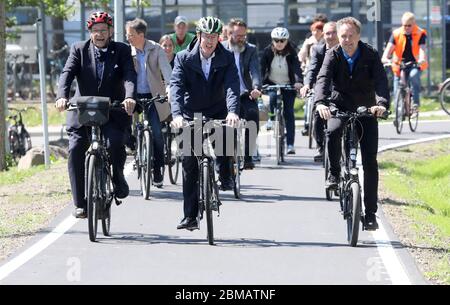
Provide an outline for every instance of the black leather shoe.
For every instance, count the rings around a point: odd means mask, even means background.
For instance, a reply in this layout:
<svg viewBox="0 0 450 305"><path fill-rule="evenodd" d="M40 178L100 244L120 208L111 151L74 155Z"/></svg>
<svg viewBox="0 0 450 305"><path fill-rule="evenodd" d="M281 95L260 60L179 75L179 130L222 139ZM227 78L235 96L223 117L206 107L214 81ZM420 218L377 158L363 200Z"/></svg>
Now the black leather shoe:
<svg viewBox="0 0 450 305"><path fill-rule="evenodd" d="M379 226L376 219L376 215L373 213L369 213L365 215L365 229L369 231L373 231L378 229L379 227Z"/></svg>
<svg viewBox="0 0 450 305"><path fill-rule="evenodd" d="M231 177L227 179L223 179L219 178L219 179L221 183L220 187L222 191L225 191L232 190L234 186L234 183Z"/></svg>
<svg viewBox="0 0 450 305"><path fill-rule="evenodd" d="M153 176L154 180L153 181L153 185L157 187L158 188L162 188L163 184L163 177L161 173L161 168L155 168L154 171Z"/></svg>
<svg viewBox="0 0 450 305"><path fill-rule="evenodd" d="M121 199L126 198L129 194L129 187L127 183L123 174L123 170L117 170L113 172L114 192L117 198Z"/></svg>
<svg viewBox="0 0 450 305"><path fill-rule="evenodd" d="M194 217L185 217L180 223L177 227L177 229L186 229L191 231L197 229L199 229L197 219Z"/></svg>
<svg viewBox="0 0 450 305"><path fill-rule="evenodd" d="M72 214L75 218L83 219L87 218L87 213L86 209L80 208L75 208L75 209Z"/></svg>
<svg viewBox="0 0 450 305"><path fill-rule="evenodd" d="M316 154L315 154L313 158L314 158L314 162L321 162L323 161L323 157L324 155L323 150L321 150L319 149Z"/></svg>
<svg viewBox="0 0 450 305"><path fill-rule="evenodd" d="M337 189L339 181L339 178L335 176L330 174L325 184L326 188L331 189Z"/></svg>

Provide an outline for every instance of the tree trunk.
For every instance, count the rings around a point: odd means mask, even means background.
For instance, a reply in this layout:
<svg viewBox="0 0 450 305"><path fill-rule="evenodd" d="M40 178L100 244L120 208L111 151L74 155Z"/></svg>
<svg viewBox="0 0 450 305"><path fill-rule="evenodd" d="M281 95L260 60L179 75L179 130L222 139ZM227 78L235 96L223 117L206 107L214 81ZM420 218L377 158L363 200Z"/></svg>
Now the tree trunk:
<svg viewBox="0 0 450 305"><path fill-rule="evenodd" d="M5 61L6 35L6 27L5 20L6 16L5 7L5 1L0 1L0 172L6 169L6 120L5 115L7 102L6 104L5 98Z"/></svg>

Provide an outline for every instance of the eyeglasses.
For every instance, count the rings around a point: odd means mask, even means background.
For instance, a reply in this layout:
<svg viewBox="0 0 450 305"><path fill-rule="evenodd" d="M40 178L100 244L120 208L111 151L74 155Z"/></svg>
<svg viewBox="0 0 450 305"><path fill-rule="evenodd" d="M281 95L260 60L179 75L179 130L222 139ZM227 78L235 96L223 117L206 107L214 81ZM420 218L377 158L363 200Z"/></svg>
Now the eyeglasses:
<svg viewBox="0 0 450 305"><path fill-rule="evenodd" d="M232 34L232 36L233 36L237 39L246 39L247 35L242 35Z"/></svg>
<svg viewBox="0 0 450 305"><path fill-rule="evenodd" d="M202 33L201 36L201 38L209 41L213 41L218 40L219 36L218 34L208 34Z"/></svg>
<svg viewBox="0 0 450 305"><path fill-rule="evenodd" d="M91 30L91 33L95 34L99 34L103 35L109 32L110 31L103 29L105 30Z"/></svg>
<svg viewBox="0 0 450 305"><path fill-rule="evenodd" d="M276 43L282 43L286 42L286 39L274 39L272 40Z"/></svg>
<svg viewBox="0 0 450 305"><path fill-rule="evenodd" d="M412 24L404 24L403 27L412 27Z"/></svg>

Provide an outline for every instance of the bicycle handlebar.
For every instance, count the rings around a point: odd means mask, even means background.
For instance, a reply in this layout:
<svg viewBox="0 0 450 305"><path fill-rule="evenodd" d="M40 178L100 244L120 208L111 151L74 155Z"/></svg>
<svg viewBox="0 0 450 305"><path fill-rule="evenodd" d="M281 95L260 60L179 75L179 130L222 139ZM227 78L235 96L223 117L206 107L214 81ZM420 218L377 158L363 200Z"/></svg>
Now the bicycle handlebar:
<svg viewBox="0 0 450 305"><path fill-rule="evenodd" d="M292 85L263 85L262 87L262 91L265 92L271 91L275 91L279 89L287 90L291 90L293 91L298 90Z"/></svg>
<svg viewBox="0 0 450 305"><path fill-rule="evenodd" d="M347 119L352 118L371 117L375 117L375 115L370 112L370 109L364 106L359 106L356 112L346 111L340 111L336 108L330 109L331 114L332 113L333 117L338 118ZM376 117L382 119L387 119L390 113L390 111L386 110L381 117Z"/></svg>

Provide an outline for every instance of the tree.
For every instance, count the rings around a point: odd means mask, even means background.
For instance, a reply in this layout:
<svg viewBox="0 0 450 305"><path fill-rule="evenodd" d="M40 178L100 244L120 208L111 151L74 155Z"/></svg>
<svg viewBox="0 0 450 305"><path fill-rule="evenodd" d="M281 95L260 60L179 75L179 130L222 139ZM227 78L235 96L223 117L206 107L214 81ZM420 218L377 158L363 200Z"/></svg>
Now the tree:
<svg viewBox="0 0 450 305"><path fill-rule="evenodd" d="M2 100L5 95L5 62L3 59L5 58L6 38L6 29L8 21L6 19L6 13L14 7L25 6L31 6L40 7L42 2L44 5L45 14L52 17L58 18L62 20L67 18L68 14L73 10L73 6L67 5L68 0L46 0L42 1L34 0L0 0L0 79L0 158L0 171L6 170L6 149L5 145L6 125L6 119L5 115L6 111L5 105L7 104ZM91 0L78 0L81 2L92 7L99 7L106 8L110 2L109 0L99 0L95 1ZM62 37L56 37L56 41L60 41Z"/></svg>

